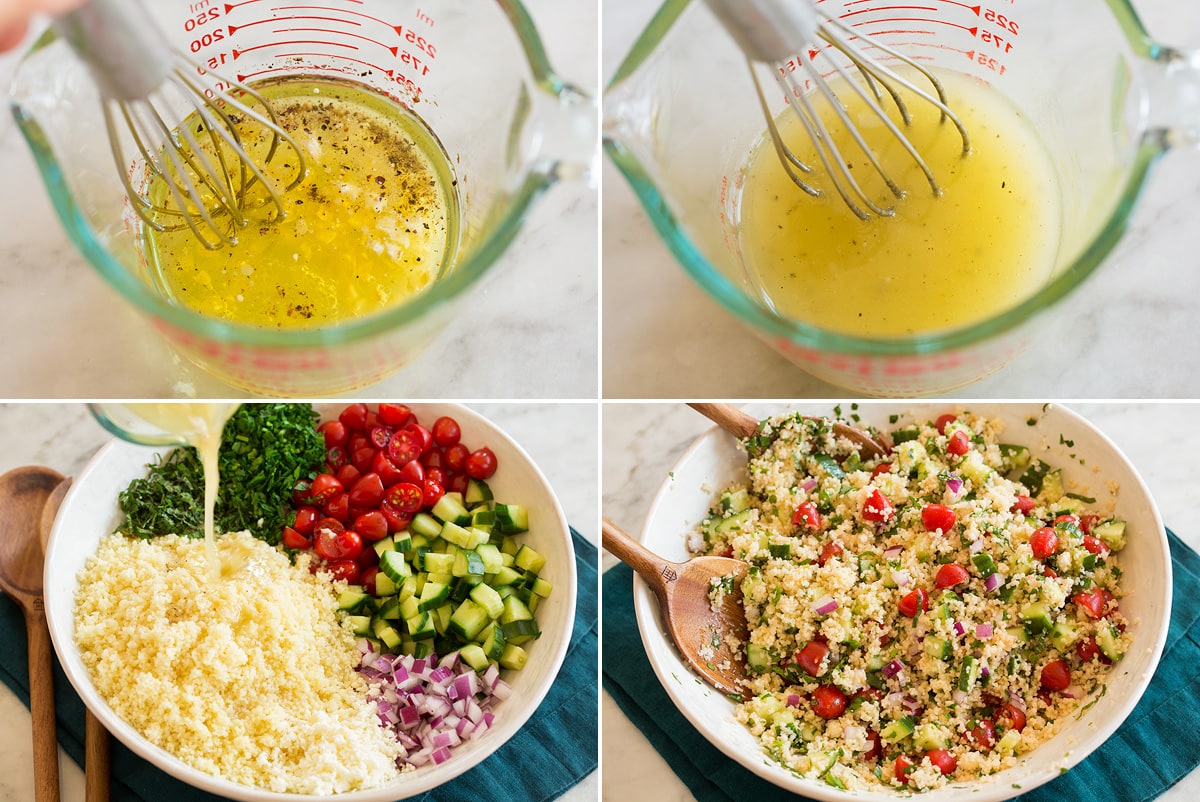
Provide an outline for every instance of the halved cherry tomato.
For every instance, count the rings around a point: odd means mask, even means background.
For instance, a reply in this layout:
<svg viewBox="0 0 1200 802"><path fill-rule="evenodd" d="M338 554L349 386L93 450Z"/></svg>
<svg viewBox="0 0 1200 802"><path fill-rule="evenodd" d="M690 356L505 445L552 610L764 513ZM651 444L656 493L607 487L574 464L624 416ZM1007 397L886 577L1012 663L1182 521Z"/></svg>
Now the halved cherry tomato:
<svg viewBox="0 0 1200 802"><path fill-rule="evenodd" d="M398 512L406 514L412 514L420 511L422 505L423 491L420 486L405 482L401 482L388 489L383 499L383 505L392 507Z"/></svg>
<svg viewBox="0 0 1200 802"><path fill-rule="evenodd" d="M943 565L939 568L935 577L935 586L940 589L952 588L969 580L969 574L967 570L960 565L953 563L949 563Z"/></svg>
<svg viewBox="0 0 1200 802"><path fill-rule="evenodd" d="M423 450L420 435L406 427L394 433L388 445L388 456L394 464L402 467L421 456Z"/></svg>
<svg viewBox="0 0 1200 802"><path fill-rule="evenodd" d="M1052 691L1062 691L1070 685L1071 677L1068 664L1063 659L1057 659L1047 663L1041 670L1040 683L1042 688Z"/></svg>
<svg viewBox="0 0 1200 802"><path fill-rule="evenodd" d="M901 755L896 758L894 768L896 779L902 784L907 784L908 780L908 774L914 765L914 761L906 755Z"/></svg>
<svg viewBox="0 0 1200 802"><path fill-rule="evenodd" d="M944 775L952 774L957 769L957 760L953 753L945 749L933 749L925 752L925 755L936 768Z"/></svg>
<svg viewBox="0 0 1200 802"><path fill-rule="evenodd" d="M373 596L377 596L376 579L380 569L377 567L370 567L361 570L359 578L359 582L367 593Z"/></svg>
<svg viewBox="0 0 1200 802"><path fill-rule="evenodd" d="M376 425L369 430L368 436L372 446L378 449L386 449L389 442L394 431L392 427Z"/></svg>
<svg viewBox="0 0 1200 802"><path fill-rule="evenodd" d="M1109 592L1101 588L1094 588L1075 594L1072 599L1087 615L1094 619L1102 618L1105 614L1108 603L1113 597Z"/></svg>
<svg viewBox="0 0 1200 802"><path fill-rule="evenodd" d="M1100 519L1100 515L1090 514L1086 514L1080 517L1080 527L1084 534L1091 534L1092 529Z"/></svg>
<svg viewBox="0 0 1200 802"><path fill-rule="evenodd" d="M448 492L456 492L465 494L468 488L469 478L467 474L456 474L449 478L445 487Z"/></svg>
<svg viewBox="0 0 1200 802"><path fill-rule="evenodd" d="M373 542L381 540L388 535L388 521L380 511L370 511L357 516L354 520L353 528L364 540Z"/></svg>
<svg viewBox="0 0 1200 802"><path fill-rule="evenodd" d="M363 474L358 481L354 484L349 493L349 503L355 507L370 508L377 507L383 498L385 488L381 477L374 472Z"/></svg>
<svg viewBox="0 0 1200 802"><path fill-rule="evenodd" d="M431 430L434 441L437 445L443 448L453 445L459 441L461 437L461 429L458 423L454 418L448 416L444 416L437 419L434 423Z"/></svg>
<svg viewBox="0 0 1200 802"><path fill-rule="evenodd" d="M813 708L817 715L826 719L831 719L842 715L846 708L847 698L844 692L834 685L820 685L812 693Z"/></svg>
<svg viewBox="0 0 1200 802"><path fill-rule="evenodd" d="M444 463L444 455L442 450L437 448L432 448L421 455L419 462L426 468L441 467Z"/></svg>
<svg viewBox="0 0 1200 802"><path fill-rule="evenodd" d="M401 404L381 403L378 406L378 417L383 423L393 427L399 427L408 423L412 416L411 410L406 406Z"/></svg>
<svg viewBox="0 0 1200 802"><path fill-rule="evenodd" d="M943 534L949 533L955 525L957 520L954 510L947 506L940 504L927 504L922 509L921 515L923 524L928 532L940 530Z"/></svg>
<svg viewBox="0 0 1200 802"><path fill-rule="evenodd" d="M1083 545L1088 552L1102 557L1108 555L1109 551L1109 547L1102 541L1090 535L1085 535L1082 540Z"/></svg>
<svg viewBox="0 0 1200 802"><path fill-rule="evenodd" d="M297 508L295 517L291 528L302 536L307 537L312 534L313 528L320 515L318 509L313 506L306 505Z"/></svg>
<svg viewBox="0 0 1200 802"><path fill-rule="evenodd" d="M940 435L945 435L945 431L948 424L956 421L958 417L954 414L944 414L935 419L935 427Z"/></svg>
<svg viewBox="0 0 1200 802"><path fill-rule="evenodd" d="M389 533L395 534L408 528L412 520L413 515L400 512L386 503L381 506L380 512L387 521Z"/></svg>
<svg viewBox="0 0 1200 802"><path fill-rule="evenodd" d="M860 756L867 760L874 760L880 757L882 753L882 741L879 732L875 730L868 730L867 735L867 740L871 743L871 747Z"/></svg>
<svg viewBox="0 0 1200 802"><path fill-rule="evenodd" d="M795 655L795 663L811 676L816 677L821 675L821 666L830 650L826 642L814 639L810 641L799 651Z"/></svg>
<svg viewBox="0 0 1200 802"><path fill-rule="evenodd" d="M497 460L494 453L487 446L472 452L467 458L465 467L467 475L473 479L482 480L489 478L497 471Z"/></svg>
<svg viewBox="0 0 1200 802"><path fill-rule="evenodd" d="M453 473L461 473L466 471L466 461L471 451L460 443L446 448L443 453L442 462L443 466L449 471Z"/></svg>
<svg viewBox="0 0 1200 802"><path fill-rule="evenodd" d="M352 584L358 583L360 576L360 568L354 560L350 559L342 559L329 562L326 566L326 570L336 578Z"/></svg>
<svg viewBox="0 0 1200 802"><path fill-rule="evenodd" d="M1017 513L1026 516L1037 506L1037 502L1029 496L1022 495L1018 495L1016 500L1010 509L1010 512Z"/></svg>
<svg viewBox="0 0 1200 802"><path fill-rule="evenodd" d="M422 485L422 505L426 508L431 508L440 500L445 493L444 488L438 483L427 478Z"/></svg>
<svg viewBox="0 0 1200 802"><path fill-rule="evenodd" d="M425 472L424 481L430 481L435 482L444 488L446 486L448 478L447 473L439 467L428 467Z"/></svg>
<svg viewBox="0 0 1200 802"><path fill-rule="evenodd" d="M1024 711L1012 704L1006 703L996 708L994 712L994 719L996 724L1005 730L1015 730L1019 732L1025 728L1026 724L1026 716Z"/></svg>
<svg viewBox="0 0 1200 802"><path fill-rule="evenodd" d="M371 442L364 432L355 432L349 437L345 446L347 453L351 455L360 449L372 446Z"/></svg>
<svg viewBox="0 0 1200 802"><path fill-rule="evenodd" d="M359 556L363 548L361 537L355 531L342 529L337 532L331 528L318 526L316 530L316 540L314 549L319 556L327 560L354 560Z"/></svg>
<svg viewBox="0 0 1200 802"><path fill-rule="evenodd" d="M367 405L363 403L355 403L346 407L339 415L338 419L343 425L348 432L365 432L367 417L369 411Z"/></svg>
<svg viewBox="0 0 1200 802"><path fill-rule="evenodd" d="M340 420L331 420L321 424L317 429L324 437L325 445L327 449L344 446L347 442L348 434L346 427Z"/></svg>
<svg viewBox="0 0 1200 802"><path fill-rule="evenodd" d="M970 445L969 438L965 431L960 429L955 431L949 438L946 447L947 453L957 456L963 456L968 452Z"/></svg>
<svg viewBox="0 0 1200 802"><path fill-rule="evenodd" d="M403 466L400 470L400 481L421 486L424 481L426 473L425 467L418 461L414 460Z"/></svg>
<svg viewBox="0 0 1200 802"><path fill-rule="evenodd" d="M804 525L808 528L813 530L820 529L822 524L822 518L815 504L811 501L805 501L796 507L790 522L795 526Z"/></svg>
<svg viewBox="0 0 1200 802"><path fill-rule="evenodd" d="M336 446L328 449L326 457L326 464L329 469L328 472L336 475L337 471L350 462L349 456L345 449L339 446Z"/></svg>
<svg viewBox="0 0 1200 802"><path fill-rule="evenodd" d="M893 464L888 462L884 462L876 465L871 474L872 478L876 477L880 475L890 473Z"/></svg>
<svg viewBox="0 0 1200 802"><path fill-rule="evenodd" d="M818 566L822 567L831 559L844 553L844 550L840 543L833 541L829 541L824 544L817 560Z"/></svg>
<svg viewBox="0 0 1200 802"><path fill-rule="evenodd" d="M361 477L363 473L353 465L347 464L342 467L338 472L337 477L344 487L348 486L352 487Z"/></svg>
<svg viewBox="0 0 1200 802"><path fill-rule="evenodd" d="M913 618L917 615L919 611L927 611L929 608L929 600L928 593L922 588L917 588L904 596L898 603L897 608L901 615L906 617Z"/></svg>
<svg viewBox="0 0 1200 802"><path fill-rule="evenodd" d="M1062 514L1054 517L1054 523L1056 526L1060 524L1071 524L1077 526L1080 524L1080 518L1073 514Z"/></svg>
<svg viewBox="0 0 1200 802"><path fill-rule="evenodd" d="M1047 565L1043 567L1042 573L1044 577L1051 578L1058 578L1058 574L1054 569Z"/></svg>
<svg viewBox="0 0 1200 802"><path fill-rule="evenodd" d="M384 451L380 451L376 456L372 464L372 472L379 475L385 487L389 487L403 480L403 475L397 466L389 459Z"/></svg>
<svg viewBox="0 0 1200 802"><path fill-rule="evenodd" d="M322 512L325 516L333 518L343 523L349 521L349 501L348 494L344 492L339 492L325 501L321 507Z"/></svg>
<svg viewBox="0 0 1200 802"><path fill-rule="evenodd" d="M317 506L336 494L344 490L342 483L334 476L323 472L313 479L307 495L307 501L310 505Z"/></svg>
<svg viewBox="0 0 1200 802"><path fill-rule="evenodd" d="M374 459L378 452L371 444L358 449L351 453L351 464L363 474L370 472Z"/></svg>
<svg viewBox="0 0 1200 802"><path fill-rule="evenodd" d="M368 547L364 542L364 547L358 558L355 561L361 569L365 569L371 567L379 565L379 556L373 547Z"/></svg>
<svg viewBox="0 0 1200 802"><path fill-rule="evenodd" d="M1075 651L1076 655L1081 662L1086 664L1094 659L1100 654L1097 641L1094 635L1090 635L1085 638L1080 640L1075 647Z"/></svg>
<svg viewBox="0 0 1200 802"><path fill-rule="evenodd" d="M1034 557L1040 560L1047 558L1056 552L1058 548L1058 539L1056 534L1052 528L1048 527L1041 527L1034 531L1030 537L1029 543L1033 553Z"/></svg>
<svg viewBox="0 0 1200 802"><path fill-rule="evenodd" d="M996 733L995 726L992 720L984 718L978 721L977 725L966 733L966 740L981 751L989 751L993 749L996 743Z"/></svg>
<svg viewBox="0 0 1200 802"><path fill-rule="evenodd" d="M894 508L888 499L877 489L873 489L863 504L862 516L864 520L875 522L884 522L890 520L894 514Z"/></svg>
<svg viewBox="0 0 1200 802"><path fill-rule="evenodd" d="M312 547L313 543L312 539L303 535L292 527L284 527L283 533L281 539L283 544L286 548L293 549L306 550Z"/></svg>
<svg viewBox="0 0 1200 802"><path fill-rule="evenodd" d="M432 447L433 441L432 433L426 428L418 423L414 419L404 426L402 430L411 432L417 435L420 439L421 447L421 453L424 453Z"/></svg>

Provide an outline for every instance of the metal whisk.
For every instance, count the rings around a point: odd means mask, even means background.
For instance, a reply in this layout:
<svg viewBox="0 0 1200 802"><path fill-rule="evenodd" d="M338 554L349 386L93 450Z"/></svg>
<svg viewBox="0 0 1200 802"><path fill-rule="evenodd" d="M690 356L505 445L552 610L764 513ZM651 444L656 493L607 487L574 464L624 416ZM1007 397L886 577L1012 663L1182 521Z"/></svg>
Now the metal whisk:
<svg viewBox="0 0 1200 802"><path fill-rule="evenodd" d="M94 0L55 21L54 28L86 63L100 90L107 133L118 171L133 209L146 224L159 232L187 229L209 250L237 243L236 231L247 225L248 192L257 184L265 188L278 220L286 214L281 194L296 186L306 174L303 153L293 138L283 129L269 103L261 95L237 81L211 73L170 49L137 0ZM263 173L263 166L287 151L297 174L282 190ZM136 189L131 178L131 162L121 142L126 131L149 175L142 189ZM202 87L196 77L207 73L232 89L220 94ZM248 135L260 142L261 163L247 154Z"/></svg>
<svg viewBox="0 0 1200 802"><path fill-rule="evenodd" d="M924 174L935 196L942 194L937 180L916 148L883 109L884 93L891 97L905 126L911 123L911 115L896 86L902 87L935 107L955 125L962 140L962 154L970 152L968 132L948 105L943 87L934 75L903 53L851 30L847 25L814 6L812 0L707 0L708 4L747 57L753 80L776 153L792 181L809 195L818 196L822 193L799 175L813 171L783 143L752 62L771 64L777 79L813 143L824 170L849 208L860 218L869 220L870 212L886 217L895 213L895 206L880 207L859 185L833 141L825 121L817 113L796 72L781 66L790 60L802 63L805 74L834 110L842 123L896 198L903 198L904 192L882 166L830 86L805 50L820 40L829 44L848 59L862 80L856 81L836 57L829 60L838 76L854 90L899 141ZM867 53L871 47L909 67L929 81L936 97Z"/></svg>

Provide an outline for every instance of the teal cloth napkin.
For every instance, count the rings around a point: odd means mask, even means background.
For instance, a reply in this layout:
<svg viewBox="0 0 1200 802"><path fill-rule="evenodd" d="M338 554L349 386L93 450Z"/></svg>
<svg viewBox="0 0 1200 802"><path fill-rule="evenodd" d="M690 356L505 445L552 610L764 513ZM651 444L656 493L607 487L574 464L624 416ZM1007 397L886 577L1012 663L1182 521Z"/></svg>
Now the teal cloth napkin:
<svg viewBox="0 0 1200 802"><path fill-rule="evenodd" d="M1123 725L1093 754L1059 778L1019 797L1028 802L1144 802L1162 794L1200 763L1200 556L1168 530L1173 569L1173 603L1168 635L1160 664L1145 694ZM798 798L751 773L713 747L677 710L655 675L640 640L632 597L632 571L622 563L603 576L603 686L700 802L753 799L760 802Z"/></svg>
<svg viewBox="0 0 1200 802"><path fill-rule="evenodd" d="M416 798L422 802L475 802L480 799L520 802L545 802L559 797L598 767L598 693L596 675L598 640L597 549L572 529L578 585L576 614L569 649L554 684L537 710L522 729L487 759L453 781ZM113 740L111 798L116 802L207 802L220 798L200 791L166 774ZM28 664L25 628L19 606L0 592L0 678L28 706ZM83 767L85 707L54 659L54 686L59 742L77 764Z"/></svg>

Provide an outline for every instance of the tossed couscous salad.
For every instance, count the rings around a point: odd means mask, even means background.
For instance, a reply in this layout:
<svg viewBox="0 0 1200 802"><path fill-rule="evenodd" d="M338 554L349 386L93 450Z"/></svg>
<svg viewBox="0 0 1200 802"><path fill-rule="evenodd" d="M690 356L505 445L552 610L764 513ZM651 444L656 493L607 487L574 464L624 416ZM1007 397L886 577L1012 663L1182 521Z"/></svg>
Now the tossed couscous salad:
<svg viewBox="0 0 1200 802"><path fill-rule="evenodd" d="M747 484L726 488L698 530L693 550L745 559L751 566L741 585L750 634L744 650L751 680L734 713L758 738L768 755L796 774L848 790L885 786L922 791L999 772L1052 737L1061 722L1104 692L1109 665L1121 659L1132 640L1118 606L1120 571L1115 555L1125 544L1125 525L1087 496L1066 489L1061 471L1035 458L1027 447L1001 443L1000 423L965 412L899 428L890 433L894 446L886 458L863 460L852 442L834 434L830 421L792 415L770 419L744 444L750 455ZM733 590L733 577L713 583L713 601Z"/></svg>

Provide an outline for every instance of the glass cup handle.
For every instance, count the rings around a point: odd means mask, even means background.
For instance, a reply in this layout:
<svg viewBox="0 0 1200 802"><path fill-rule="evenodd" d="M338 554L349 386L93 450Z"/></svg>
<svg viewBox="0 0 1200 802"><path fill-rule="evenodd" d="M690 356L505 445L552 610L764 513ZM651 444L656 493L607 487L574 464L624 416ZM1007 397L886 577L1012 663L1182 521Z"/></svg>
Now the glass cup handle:
<svg viewBox="0 0 1200 802"><path fill-rule="evenodd" d="M1150 54L1151 62L1144 71L1145 91L1145 129L1151 136L1157 136L1164 148L1189 147L1200 148L1200 49L1182 49L1160 46Z"/></svg>
<svg viewBox="0 0 1200 802"><path fill-rule="evenodd" d="M547 101L555 105L544 114L545 129L538 155L538 170L553 180L580 180L594 186L599 174L599 111L595 99L583 91L569 84L565 84Z"/></svg>

